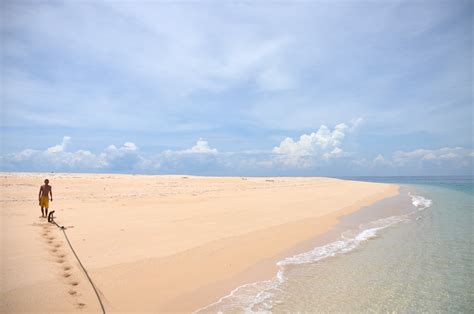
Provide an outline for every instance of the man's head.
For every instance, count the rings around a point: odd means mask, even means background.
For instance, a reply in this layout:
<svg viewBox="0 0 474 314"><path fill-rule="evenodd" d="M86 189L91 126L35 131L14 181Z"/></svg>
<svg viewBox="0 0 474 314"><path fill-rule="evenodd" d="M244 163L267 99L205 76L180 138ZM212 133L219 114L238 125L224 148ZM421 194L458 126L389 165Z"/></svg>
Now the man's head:
<svg viewBox="0 0 474 314"><path fill-rule="evenodd" d="M44 182L47 186L49 184L49 180L47 179L45 179Z"/></svg>

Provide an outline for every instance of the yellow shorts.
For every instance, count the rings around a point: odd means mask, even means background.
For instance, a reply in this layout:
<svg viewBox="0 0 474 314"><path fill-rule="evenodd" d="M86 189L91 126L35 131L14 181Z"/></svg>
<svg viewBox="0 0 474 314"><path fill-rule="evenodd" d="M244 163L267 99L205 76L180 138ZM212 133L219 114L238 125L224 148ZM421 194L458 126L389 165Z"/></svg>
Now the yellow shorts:
<svg viewBox="0 0 474 314"><path fill-rule="evenodd" d="M40 200L39 205L44 208L49 208L49 197L47 196L42 196Z"/></svg>

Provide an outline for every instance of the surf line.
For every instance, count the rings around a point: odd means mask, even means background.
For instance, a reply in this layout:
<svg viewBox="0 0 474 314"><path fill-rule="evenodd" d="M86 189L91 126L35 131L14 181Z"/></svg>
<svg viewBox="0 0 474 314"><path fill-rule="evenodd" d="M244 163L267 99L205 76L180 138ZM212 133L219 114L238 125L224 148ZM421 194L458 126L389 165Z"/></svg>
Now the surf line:
<svg viewBox="0 0 474 314"><path fill-rule="evenodd" d="M83 265L80 259L76 253L67 235L66 230L67 228L63 226L58 225L54 220L54 216L53 215L55 211L51 211L48 216L48 222L51 223L55 224L63 233L71 250L73 253L82 269L91 285L95 293L102 310L102 314L106 314L105 308L102 301L97 289L86 269Z"/></svg>

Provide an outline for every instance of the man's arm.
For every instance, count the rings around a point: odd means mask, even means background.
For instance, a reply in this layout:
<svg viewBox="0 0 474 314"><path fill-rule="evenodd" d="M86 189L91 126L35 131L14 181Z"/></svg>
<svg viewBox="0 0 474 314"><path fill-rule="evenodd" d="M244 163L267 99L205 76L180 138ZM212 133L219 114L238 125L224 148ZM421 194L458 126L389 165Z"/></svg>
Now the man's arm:
<svg viewBox="0 0 474 314"><path fill-rule="evenodd" d="M51 186L50 188L50 192L49 190L50 194L50 200L53 201L52 188Z"/></svg>
<svg viewBox="0 0 474 314"><path fill-rule="evenodd" d="M42 189L40 186L39 195L39 200L41 200L42 193Z"/></svg>

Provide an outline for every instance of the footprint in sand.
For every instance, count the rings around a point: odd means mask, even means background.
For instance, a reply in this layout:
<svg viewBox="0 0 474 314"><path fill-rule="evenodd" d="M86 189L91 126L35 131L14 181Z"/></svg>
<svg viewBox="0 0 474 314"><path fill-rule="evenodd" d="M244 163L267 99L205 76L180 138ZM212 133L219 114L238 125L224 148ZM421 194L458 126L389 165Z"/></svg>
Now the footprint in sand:
<svg viewBox="0 0 474 314"><path fill-rule="evenodd" d="M63 244L59 243L55 243L56 237L51 235L51 231L48 226L43 226L42 236L51 247L50 252L56 256L55 262L60 265L63 271L64 272L60 275L64 278L68 278L69 282L67 284L71 287L76 287L79 285L79 281L73 280L72 274L69 272L73 266L67 265L66 261L67 255L63 252L59 251ZM73 289L68 290L68 294L74 297L78 297L79 295L77 291ZM76 303L76 308L80 309L84 308L86 304L84 303Z"/></svg>
<svg viewBox="0 0 474 314"><path fill-rule="evenodd" d="M81 309L85 307L87 305L84 303L77 303L76 307L77 305L77 308Z"/></svg>
<svg viewBox="0 0 474 314"><path fill-rule="evenodd" d="M51 252L51 253L55 258L60 259L65 259L66 255L62 252L56 249L53 249L49 251Z"/></svg>

